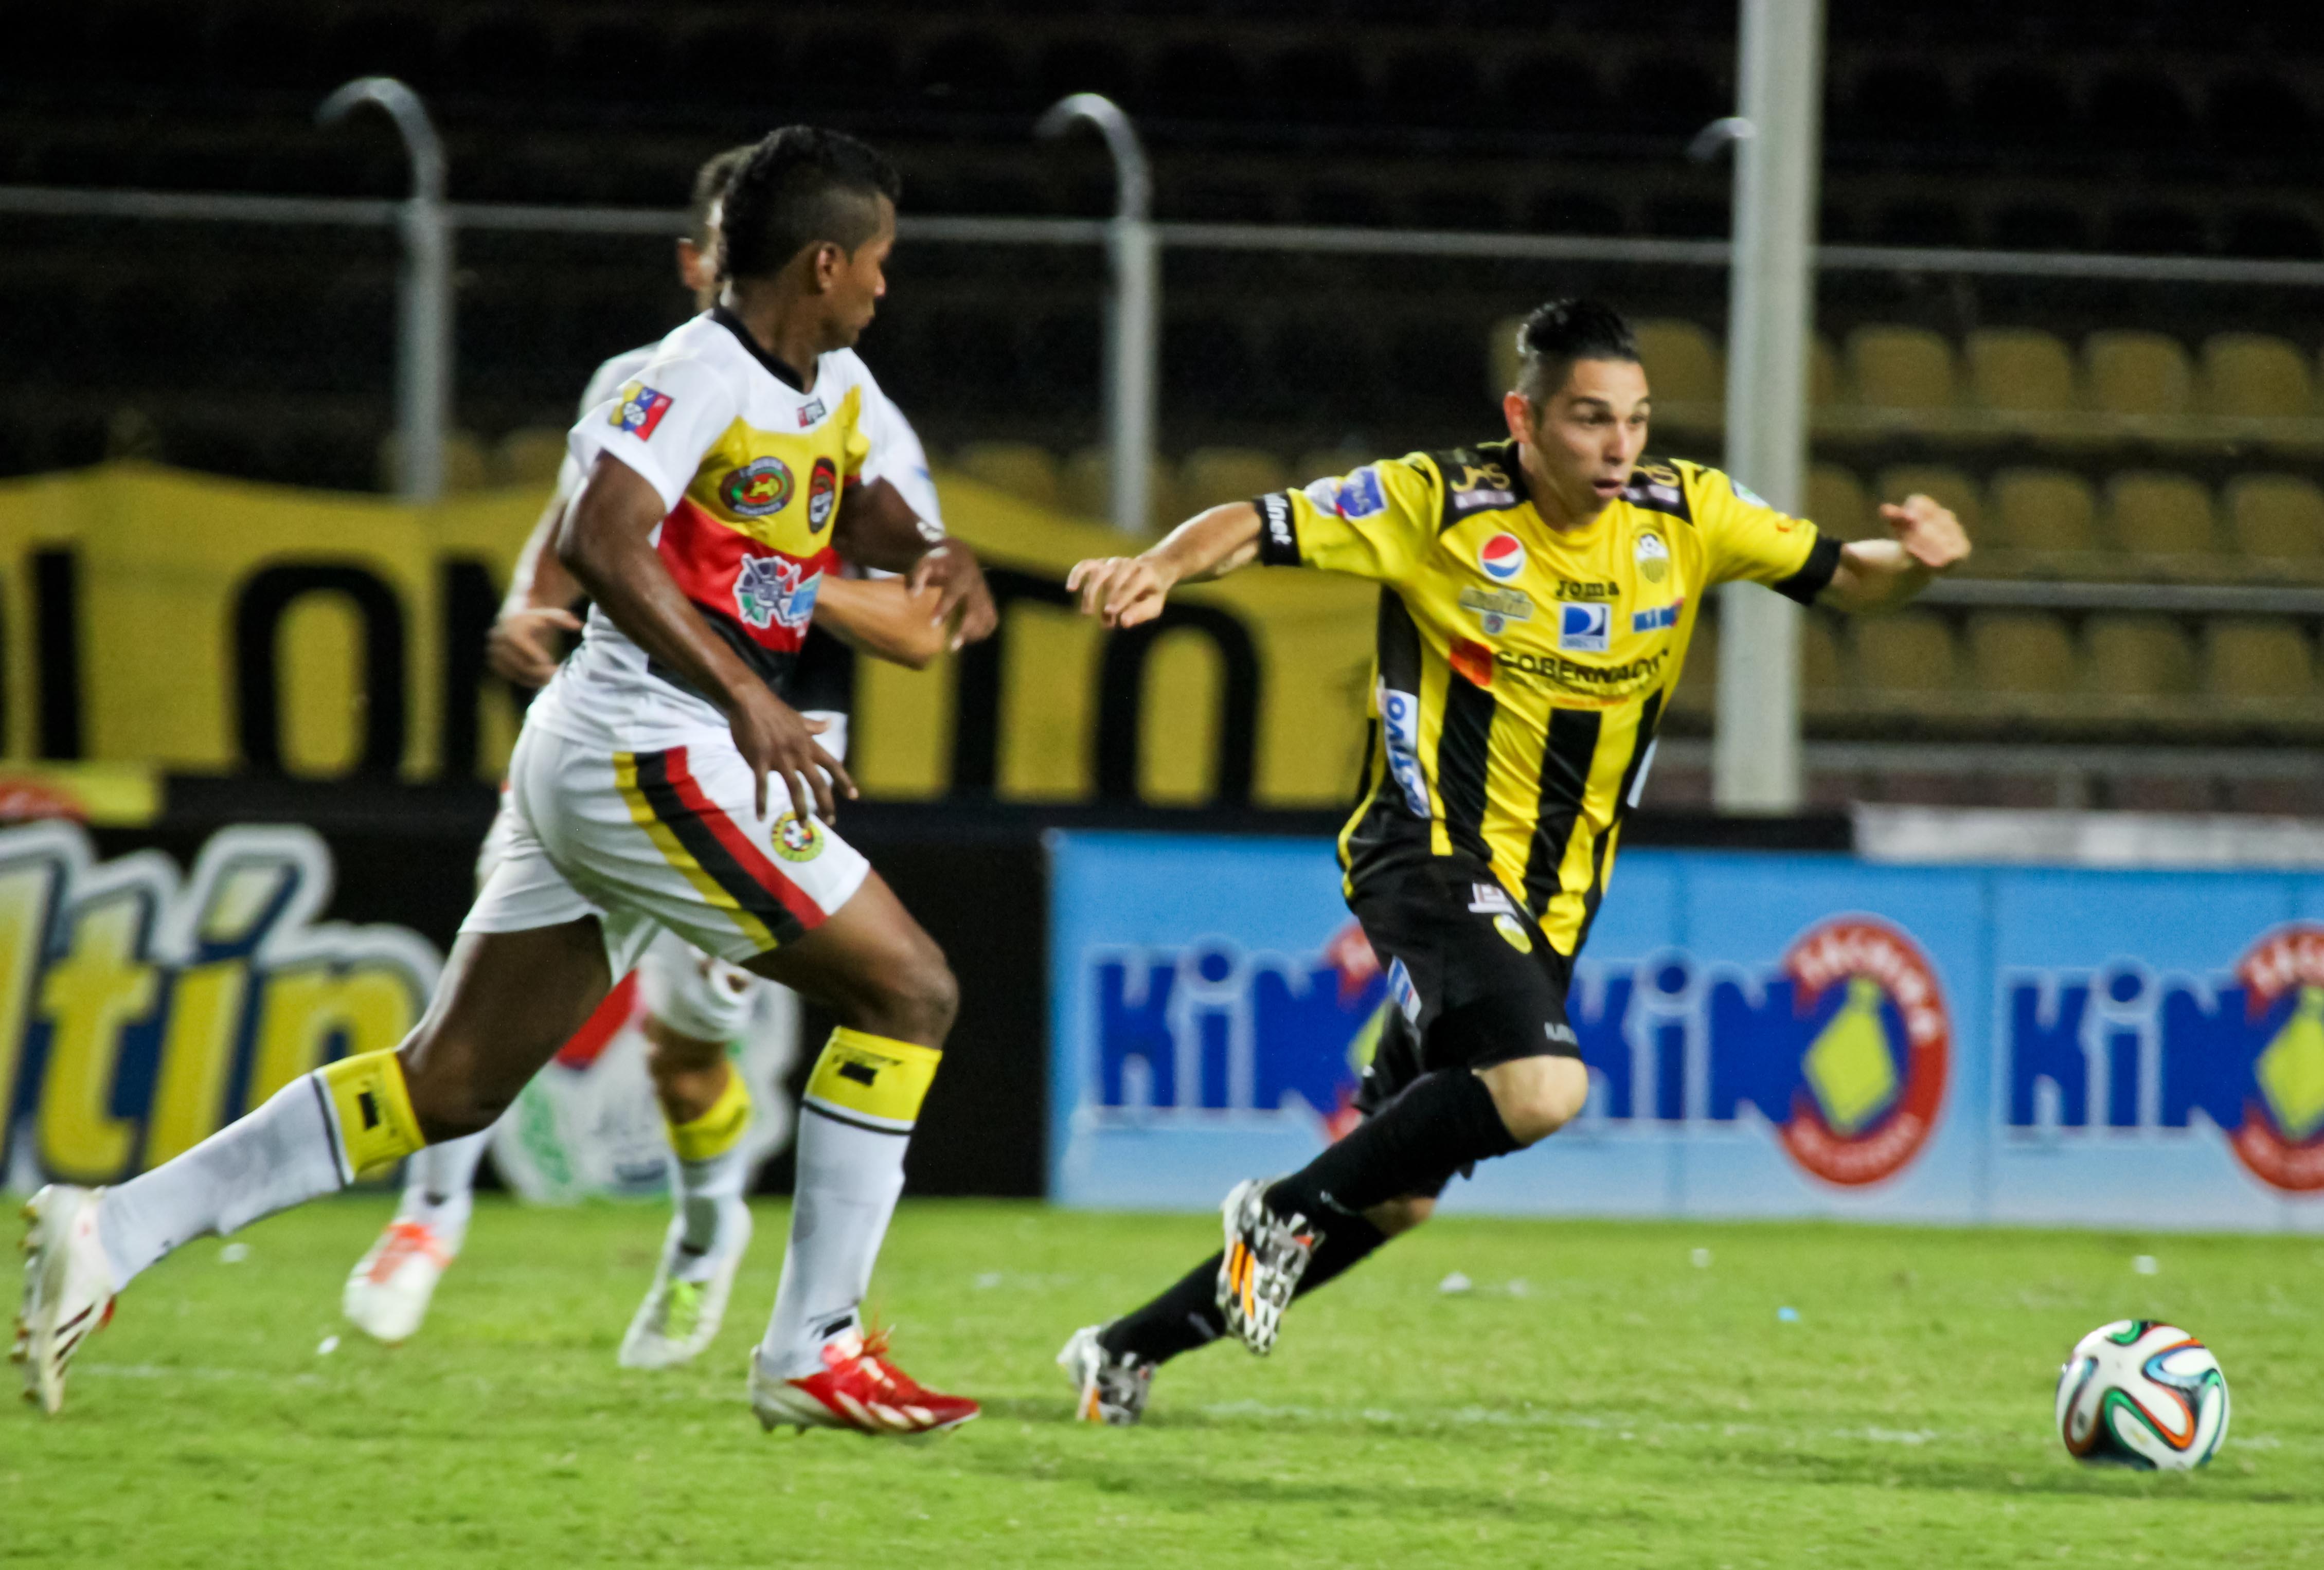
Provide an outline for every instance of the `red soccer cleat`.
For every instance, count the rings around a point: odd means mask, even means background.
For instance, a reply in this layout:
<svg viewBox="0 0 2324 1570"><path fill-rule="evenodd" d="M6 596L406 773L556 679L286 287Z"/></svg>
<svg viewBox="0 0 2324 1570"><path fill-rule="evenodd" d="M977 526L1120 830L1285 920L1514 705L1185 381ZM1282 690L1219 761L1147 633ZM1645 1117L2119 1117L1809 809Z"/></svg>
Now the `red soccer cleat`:
<svg viewBox="0 0 2324 1570"><path fill-rule="evenodd" d="M803 1431L809 1427L841 1428L881 1437L921 1437L945 1432L977 1417L980 1409L975 1400L928 1391L886 1360L887 1333L875 1329L867 1336L850 1330L826 1342L822 1350L823 1372L787 1380L770 1373L754 1350L749 1387L753 1411L767 1430L787 1423Z"/></svg>

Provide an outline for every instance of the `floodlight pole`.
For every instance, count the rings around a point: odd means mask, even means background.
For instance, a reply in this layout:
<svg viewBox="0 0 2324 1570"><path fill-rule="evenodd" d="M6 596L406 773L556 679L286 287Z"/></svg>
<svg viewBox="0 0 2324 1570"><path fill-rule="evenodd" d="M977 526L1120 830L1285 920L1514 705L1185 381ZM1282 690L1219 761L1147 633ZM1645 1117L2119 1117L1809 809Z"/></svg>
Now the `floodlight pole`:
<svg viewBox="0 0 2324 1570"><path fill-rule="evenodd" d="M349 81L329 96L318 109L318 124L334 124L360 105L375 104L393 120L412 166L412 188L398 216L403 252L400 275L396 383L398 493L409 501L433 501L443 491L445 436L450 416L453 362L452 240L445 208L446 178L442 147L422 101L410 88L393 78L370 77Z"/></svg>
<svg viewBox="0 0 2324 1570"><path fill-rule="evenodd" d="M1158 250L1150 216L1151 179L1148 163L1132 123L1120 106L1102 95L1081 92L1063 98L1045 113L1036 126L1038 136L1053 140L1084 120L1100 131L1111 155L1117 178L1118 207L1108 227L1108 248L1112 277L1106 345L1107 421L1111 464L1110 510L1113 528L1125 534L1144 534L1149 527L1149 466L1154 454L1157 415L1156 374L1159 298Z"/></svg>
<svg viewBox="0 0 2324 1570"><path fill-rule="evenodd" d="M1788 513L1803 511L1806 458L1807 354L1814 307L1812 251L1817 201L1824 22L1822 0L1741 0L1738 84L1740 125L1730 129L1736 153L1726 413L1726 464L1730 475ZM1796 812L1803 799L1800 742L1799 606L1757 585L1733 583L1720 591L1720 645L1713 755L1713 799L1721 812Z"/></svg>

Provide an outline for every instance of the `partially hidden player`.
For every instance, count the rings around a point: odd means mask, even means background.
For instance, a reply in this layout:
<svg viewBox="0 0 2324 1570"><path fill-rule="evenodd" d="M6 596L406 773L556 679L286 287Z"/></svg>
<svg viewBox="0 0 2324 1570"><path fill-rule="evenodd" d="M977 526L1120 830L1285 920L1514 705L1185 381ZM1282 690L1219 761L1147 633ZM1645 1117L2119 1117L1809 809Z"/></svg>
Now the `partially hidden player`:
<svg viewBox="0 0 2324 1570"><path fill-rule="evenodd" d="M731 179L723 207L719 306L674 330L639 374L575 427L571 446L586 477L559 527L556 555L593 601L582 645L529 709L509 769L518 832L463 923L428 1014L399 1049L343 1059L294 1082L248 1116L165 1165L106 1191L51 1185L28 1205L27 1287L18 1346L31 1397L59 1409L69 1360L133 1278L180 1244L327 1193L430 1143L485 1129L583 1022L658 929L818 1001L840 1021L807 1082L790 1244L770 1332L752 1357L749 1395L760 1421L904 1435L948 1428L976 1415L975 1402L920 1388L885 1357L884 1337L866 1335L858 1308L902 1181L903 1152L956 1009L957 986L938 949L831 823L849 776L779 693L798 653L826 569L838 560L905 574L911 592L930 588L954 644L990 634L995 611L973 554L916 516L891 483L863 481L871 375L849 348L874 315L894 234L895 171L873 149L837 133L796 125L770 133Z"/></svg>
<svg viewBox="0 0 2324 1570"><path fill-rule="evenodd" d="M649 942L635 969L644 1004L649 1070L669 1137L673 1217L653 1281L622 1338L616 1358L623 1367L664 1368L689 1363L715 1340L753 1226L743 1192L748 1178L752 1088L728 1060L727 1045L749 1028L757 987L770 985L664 931ZM493 1136L490 1130L430 1145L410 1159L397 1213L348 1276L342 1299L346 1318L375 1339L396 1345L417 1335L444 1275L465 1245L478 1167ZM782 695L808 720L824 724L817 743L844 763L853 647L917 669L943 652L945 629L930 620L931 591L915 598L892 576L876 583L830 574L818 592L813 620ZM584 475L568 454L549 502L525 543L486 645L494 674L524 688L540 688L556 674L560 637L582 629L574 611L582 590L554 556L556 533ZM754 149L747 143L706 160L694 178L687 234L676 241L677 274L702 313L718 305L717 228L725 185ZM939 505L918 436L890 401L868 409L865 481L888 480L919 518L941 527ZM581 416L607 404L658 353L658 342L613 355L594 372L579 404ZM488 880L521 826L505 794L478 855L478 886ZM600 1008L627 1010L629 996L615 992Z"/></svg>
<svg viewBox="0 0 2324 1570"><path fill-rule="evenodd" d="M1157 1366L1226 1334L1266 1354L1287 1305L1426 1218L1453 1174L1545 1139L1582 1109L1589 1084L1564 1006L1573 963L1601 900L1624 815L1642 793L1654 742L1708 591L1726 581L1758 582L1798 601L1865 612L1900 604L1970 551L1957 519L1924 495L1881 509L1896 539L1843 544L1769 507L1717 469L1646 458L1650 391L1628 325L1602 303L1562 299L1535 310L1520 329L1518 384L1503 398L1508 440L1367 464L1342 477L1204 512L1141 555L1083 561L1068 577L1085 611L1119 628L1152 620L1174 586L1259 563L1343 573L1380 583L1366 788L1339 841L1346 898L1388 973L1390 1009L1356 1100L1364 1121L1296 1173L1237 1186L1223 1202L1225 1247L1142 1308L1074 1334L1057 1359L1075 1382L1082 1419L1137 1422Z"/></svg>

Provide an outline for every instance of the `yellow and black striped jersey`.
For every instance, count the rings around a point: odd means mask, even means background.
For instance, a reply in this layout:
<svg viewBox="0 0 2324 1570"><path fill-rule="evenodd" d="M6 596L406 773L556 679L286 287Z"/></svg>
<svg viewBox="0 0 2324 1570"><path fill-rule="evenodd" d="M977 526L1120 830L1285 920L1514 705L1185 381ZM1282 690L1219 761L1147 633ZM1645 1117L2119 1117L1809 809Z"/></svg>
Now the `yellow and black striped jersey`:
<svg viewBox="0 0 2324 1570"><path fill-rule="evenodd" d="M1628 489L1586 528L1552 530L1529 501L1513 441L1373 463L1338 478L1259 498L1261 561L1345 573L1381 583L1372 695L1374 734L1361 799L1340 840L1348 884L1430 856L1471 858L1536 914L1551 943L1569 956L1579 948L1600 898L1622 817L1640 790L1656 729L1676 682L1705 591L1727 580L1758 581L1806 603L1831 579L1840 548L1806 522L1778 512L1718 471L1683 461L1641 460Z"/></svg>

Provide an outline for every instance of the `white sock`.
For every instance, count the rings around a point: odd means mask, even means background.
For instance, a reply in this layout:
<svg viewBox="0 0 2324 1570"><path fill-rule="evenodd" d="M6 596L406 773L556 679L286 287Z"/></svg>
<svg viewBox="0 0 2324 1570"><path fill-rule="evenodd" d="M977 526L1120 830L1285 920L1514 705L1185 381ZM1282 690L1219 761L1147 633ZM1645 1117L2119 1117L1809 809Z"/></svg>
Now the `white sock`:
<svg viewBox="0 0 2324 1570"><path fill-rule="evenodd" d="M427 1226L448 1254L456 1255L463 1245L473 1209L475 1176L490 1143L491 1129L428 1146L407 1161L405 1180L396 1219Z"/></svg>
<svg viewBox="0 0 2324 1570"><path fill-rule="evenodd" d="M670 1268L676 1280L706 1281L741 1232L737 1214L747 1207L742 1195L747 1171L746 1151L740 1145L715 1156L699 1160L671 1159L676 1224L673 1231L677 1248Z"/></svg>
<svg viewBox="0 0 2324 1570"><path fill-rule="evenodd" d="M229 1234L252 1221L344 1187L351 1176L344 1171L338 1127L331 1099L318 1072L295 1079L253 1112L160 1167L106 1191L98 1214L98 1233L111 1268L115 1290L177 1247L204 1234Z"/></svg>
<svg viewBox="0 0 2324 1570"><path fill-rule="evenodd" d="M798 1124L797 1180L790 1231L775 1308L761 1347L765 1366L787 1379L821 1372L821 1347L829 1336L855 1323L882 1242L904 1185L904 1161L909 1134L843 1123L809 1104L802 1106Z"/></svg>

